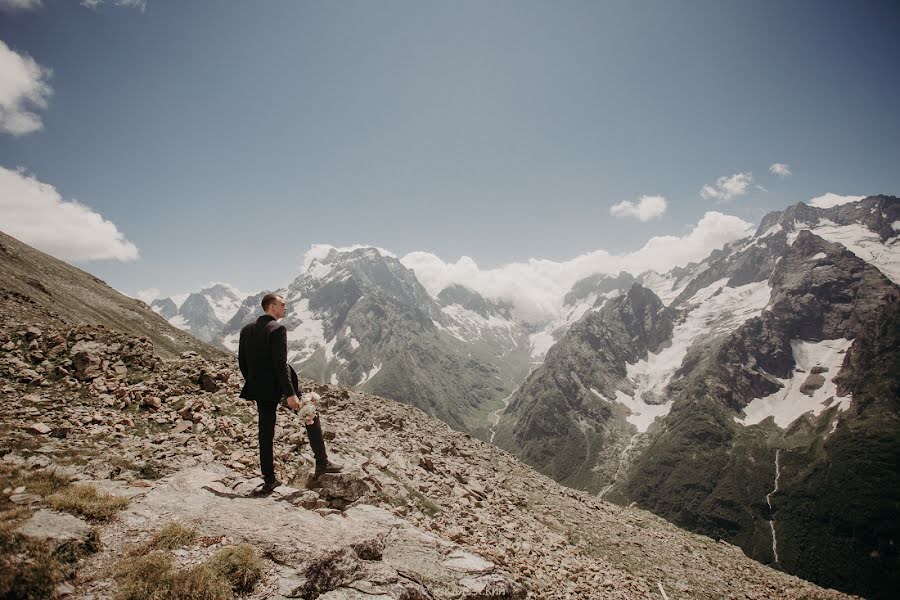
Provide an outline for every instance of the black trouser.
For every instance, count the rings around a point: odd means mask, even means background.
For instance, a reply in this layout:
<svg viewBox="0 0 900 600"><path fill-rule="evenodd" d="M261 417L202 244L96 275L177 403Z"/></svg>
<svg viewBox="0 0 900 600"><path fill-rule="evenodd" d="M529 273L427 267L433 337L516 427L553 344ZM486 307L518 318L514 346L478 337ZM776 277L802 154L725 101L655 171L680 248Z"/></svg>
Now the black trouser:
<svg viewBox="0 0 900 600"><path fill-rule="evenodd" d="M258 417L258 434L261 472L265 481L271 481L275 479L273 455L273 443L278 403L257 401ZM306 429L311 448L313 452L317 466L324 466L328 460L320 419L317 413L315 419L312 424L306 425Z"/></svg>

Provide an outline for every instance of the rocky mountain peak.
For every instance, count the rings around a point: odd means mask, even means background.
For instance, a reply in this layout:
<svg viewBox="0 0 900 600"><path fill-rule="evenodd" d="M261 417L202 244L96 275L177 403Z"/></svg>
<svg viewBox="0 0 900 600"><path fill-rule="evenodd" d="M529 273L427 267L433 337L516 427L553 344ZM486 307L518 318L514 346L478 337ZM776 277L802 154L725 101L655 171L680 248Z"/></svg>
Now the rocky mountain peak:
<svg viewBox="0 0 900 600"><path fill-rule="evenodd" d="M309 297L311 308L319 308L330 302L321 305L318 300L333 297L342 290L351 290L356 297L368 294L379 294L408 306L422 309L434 318L439 318L439 309L411 270L407 268L395 257L382 254L378 249L369 247L345 251L331 249L324 259L314 259L305 273L300 274L288 288L289 298Z"/></svg>
<svg viewBox="0 0 900 600"><path fill-rule="evenodd" d="M853 339L860 323L872 317L880 306L897 298L897 287L876 268L870 265L840 244L827 241L809 231L803 230L775 267L770 279L773 291L769 309L775 316L790 323L789 332L792 338L811 340L842 338Z"/></svg>
<svg viewBox="0 0 900 600"><path fill-rule="evenodd" d="M612 303L608 310L614 311L621 320L627 331L633 339L642 339L649 351L655 351L657 347L671 336L673 324L673 314L662 302L654 292L638 283L634 283L626 294Z"/></svg>
<svg viewBox="0 0 900 600"><path fill-rule="evenodd" d="M230 285L218 283L203 289L199 293L209 298L217 300L226 299L239 300L243 299L238 291Z"/></svg>
<svg viewBox="0 0 900 600"><path fill-rule="evenodd" d="M894 196L878 195L828 208L817 208L801 202L791 206L784 210L770 213L763 218L754 237L761 237L779 230L789 233L808 228L815 227L824 221L824 225L843 226L859 225L877 234L882 243L896 236L898 231L894 224L900 221L900 199Z"/></svg>
<svg viewBox="0 0 900 600"><path fill-rule="evenodd" d="M754 237L760 237L771 231L775 227L780 225L782 230L789 232L793 231L804 224L812 224L817 222L823 210L806 204L802 202L798 202L782 211L774 211L768 214L762 219Z"/></svg>
<svg viewBox="0 0 900 600"><path fill-rule="evenodd" d="M437 301L443 307L454 305L458 305L465 309L472 311L485 318L496 315L506 319L510 319L512 306L509 302L495 302L484 297L474 290L459 284L454 284L445 288L438 294Z"/></svg>
<svg viewBox="0 0 900 600"><path fill-rule="evenodd" d="M575 283L570 291L564 298L564 304L568 306L572 306L594 294L598 296L597 302L601 302L598 297L619 290L626 290L636 281L635 277L629 273L622 271L618 275L600 274L591 275L580 280Z"/></svg>
<svg viewBox="0 0 900 600"><path fill-rule="evenodd" d="M170 319L178 314L178 307L171 298L165 298L161 299L154 299L149 306L167 320Z"/></svg>

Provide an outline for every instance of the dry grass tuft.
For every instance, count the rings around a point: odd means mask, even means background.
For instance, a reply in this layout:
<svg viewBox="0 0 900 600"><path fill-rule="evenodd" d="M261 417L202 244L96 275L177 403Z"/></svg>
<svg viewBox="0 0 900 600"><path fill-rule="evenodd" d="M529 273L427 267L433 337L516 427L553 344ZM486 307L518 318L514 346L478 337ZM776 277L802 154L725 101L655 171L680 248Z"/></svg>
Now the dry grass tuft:
<svg viewBox="0 0 900 600"><path fill-rule="evenodd" d="M176 522L173 522L166 525L161 529L155 533L153 537L150 541L153 549L169 550L188 545L195 541L198 535L196 531L192 528L186 527Z"/></svg>
<svg viewBox="0 0 900 600"><path fill-rule="evenodd" d="M234 597L229 581L216 572L206 564L179 571L173 577L170 597L179 600L228 600Z"/></svg>
<svg viewBox="0 0 900 600"><path fill-rule="evenodd" d="M48 544L24 537L14 531L15 524L5 522L0 528L0 598L9 599L26 599L51 597L56 586L65 579L66 569L56 558Z"/></svg>
<svg viewBox="0 0 900 600"><path fill-rule="evenodd" d="M50 471L44 470L38 471L20 472L12 483L12 487L24 486L27 493L37 494L43 497L48 496L64 488L69 485L69 479L60 476Z"/></svg>
<svg viewBox="0 0 900 600"><path fill-rule="evenodd" d="M232 589L238 593L244 593L252 591L256 584L261 579L263 562L257 550L248 544L240 544L225 548L216 553L210 560L208 564L213 570L228 580Z"/></svg>
<svg viewBox="0 0 900 600"><path fill-rule="evenodd" d="M198 537L198 533L192 528L186 527L176 522L172 522L167 524L155 533L147 542L133 546L128 552L129 556L143 555L155 550L170 550L189 545L195 541Z"/></svg>
<svg viewBox="0 0 900 600"><path fill-rule="evenodd" d="M177 570L171 556L165 552L157 550L145 555L127 558L119 563L115 576L119 585L114 600L154 600L162 598L174 600L226 600L234 598L234 594L251 591L260 579L262 572L262 561L255 549L248 545L243 544L222 549L206 563L185 569ZM171 525L164 528L174 532ZM175 539L174 534L166 539Z"/></svg>
<svg viewBox="0 0 900 600"><path fill-rule="evenodd" d="M153 552L143 556L125 559L119 563L115 575L119 586L114 596L114 600L147 600L166 597L165 592L171 590L174 568L174 564L171 557L163 552Z"/></svg>
<svg viewBox="0 0 900 600"><path fill-rule="evenodd" d="M81 515L88 519L101 522L105 522L111 520L117 512L127 507L128 503L127 499L99 492L95 488L85 485L73 485L56 492L46 499L51 506L57 509Z"/></svg>

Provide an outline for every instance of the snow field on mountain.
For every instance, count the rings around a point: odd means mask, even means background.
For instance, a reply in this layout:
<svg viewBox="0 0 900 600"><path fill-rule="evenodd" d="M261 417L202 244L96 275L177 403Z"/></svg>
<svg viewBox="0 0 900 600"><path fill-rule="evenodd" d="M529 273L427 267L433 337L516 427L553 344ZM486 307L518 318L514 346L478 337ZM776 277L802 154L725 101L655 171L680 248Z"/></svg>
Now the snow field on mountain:
<svg viewBox="0 0 900 600"><path fill-rule="evenodd" d="M828 241L841 244L860 258L876 267L893 282L900 284L900 245L896 236L883 243L877 234L861 224L839 225L827 219L820 219L816 224L806 228L814 234ZM788 243L792 244L799 234L800 229L788 234Z"/></svg>
<svg viewBox="0 0 900 600"><path fill-rule="evenodd" d="M684 290L694 277L708 268L704 262L698 271L690 276L685 276L679 279L674 277L671 272L663 275L652 271L647 273L642 279L641 283L645 287L651 290L662 302L665 306L669 306Z"/></svg>
<svg viewBox="0 0 900 600"><path fill-rule="evenodd" d="M188 330L189 326L186 318L182 315L176 315L171 318L168 321L171 325L180 329L184 330Z"/></svg>
<svg viewBox="0 0 900 600"><path fill-rule="evenodd" d="M360 343L354 337L350 326L347 324L345 331L345 335L349 340L352 350L356 350L360 347Z"/></svg>
<svg viewBox="0 0 900 600"><path fill-rule="evenodd" d="M239 340L240 332L238 331L228 335L223 338L223 345L232 352L236 354L238 352Z"/></svg>
<svg viewBox="0 0 900 600"><path fill-rule="evenodd" d="M531 356L535 359L542 359L553 345L562 337L572 324L578 321L588 312L600 311L607 301L617 297L621 294L621 290L613 290L602 294L592 293L572 305L567 305L559 316L546 323L541 330L530 335L529 340L531 344ZM600 305L595 306L599 298L604 298Z"/></svg>
<svg viewBox="0 0 900 600"><path fill-rule="evenodd" d="M852 400L851 396L837 397L837 387L833 380L840 370L847 350L852 344L852 340L840 339L815 342L792 340L791 345L797 370L787 379L777 379L784 387L769 396L752 400L744 409L744 417L735 417L735 421L743 425L754 425L771 416L779 427L785 428L802 415L810 411L816 416L833 403L828 400L833 397L840 411L847 410ZM811 395L801 392L801 388L808 378L813 367L823 367L828 369L820 375L826 380L822 386L812 391Z"/></svg>
<svg viewBox="0 0 900 600"><path fill-rule="evenodd" d="M381 370L383 363L378 364L373 366L373 368L367 373L365 375L362 380L355 384L357 386L361 386L366 383L370 380Z"/></svg>
<svg viewBox="0 0 900 600"><path fill-rule="evenodd" d="M227 297L216 299L209 296L205 296L217 319L226 324L238 311L242 304L242 300Z"/></svg>
<svg viewBox="0 0 900 600"><path fill-rule="evenodd" d="M727 278L718 280L709 286L698 291L690 301L695 306L673 330L672 340L657 353L649 352L647 358L626 366L627 377L633 387L633 396L616 389L616 401L630 410L632 414L626 419L641 432L645 432L655 419L667 415L672 405L672 400L661 402L665 397L664 391L681 365L688 350L699 337L712 337L727 334L749 319L760 314L768 304L771 292L767 282L758 282L736 287L726 287Z"/></svg>
<svg viewBox="0 0 900 600"><path fill-rule="evenodd" d="M317 348L326 346L323 322L309 308L309 299L301 299L291 306L288 313L292 322L296 320L300 321L286 332L289 348L292 343L300 342L303 346L303 350L294 350L289 353L289 361L293 362L302 360L314 353Z"/></svg>
<svg viewBox="0 0 900 600"><path fill-rule="evenodd" d="M511 334L512 329L518 325L513 321L493 315L485 317L474 311L465 308L457 304L453 304L442 308L442 312L446 314L454 321L461 324L481 336L483 329L505 330Z"/></svg>

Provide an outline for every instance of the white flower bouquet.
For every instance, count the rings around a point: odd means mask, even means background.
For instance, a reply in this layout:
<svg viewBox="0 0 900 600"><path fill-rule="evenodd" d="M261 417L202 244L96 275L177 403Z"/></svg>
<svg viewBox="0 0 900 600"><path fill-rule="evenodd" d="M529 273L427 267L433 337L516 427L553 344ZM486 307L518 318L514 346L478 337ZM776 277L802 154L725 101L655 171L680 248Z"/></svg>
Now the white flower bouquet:
<svg viewBox="0 0 900 600"><path fill-rule="evenodd" d="M297 413L304 423L308 425L313 423L317 413L317 402L321 399L318 393L310 392L309 393L303 394L299 397L300 405Z"/></svg>

